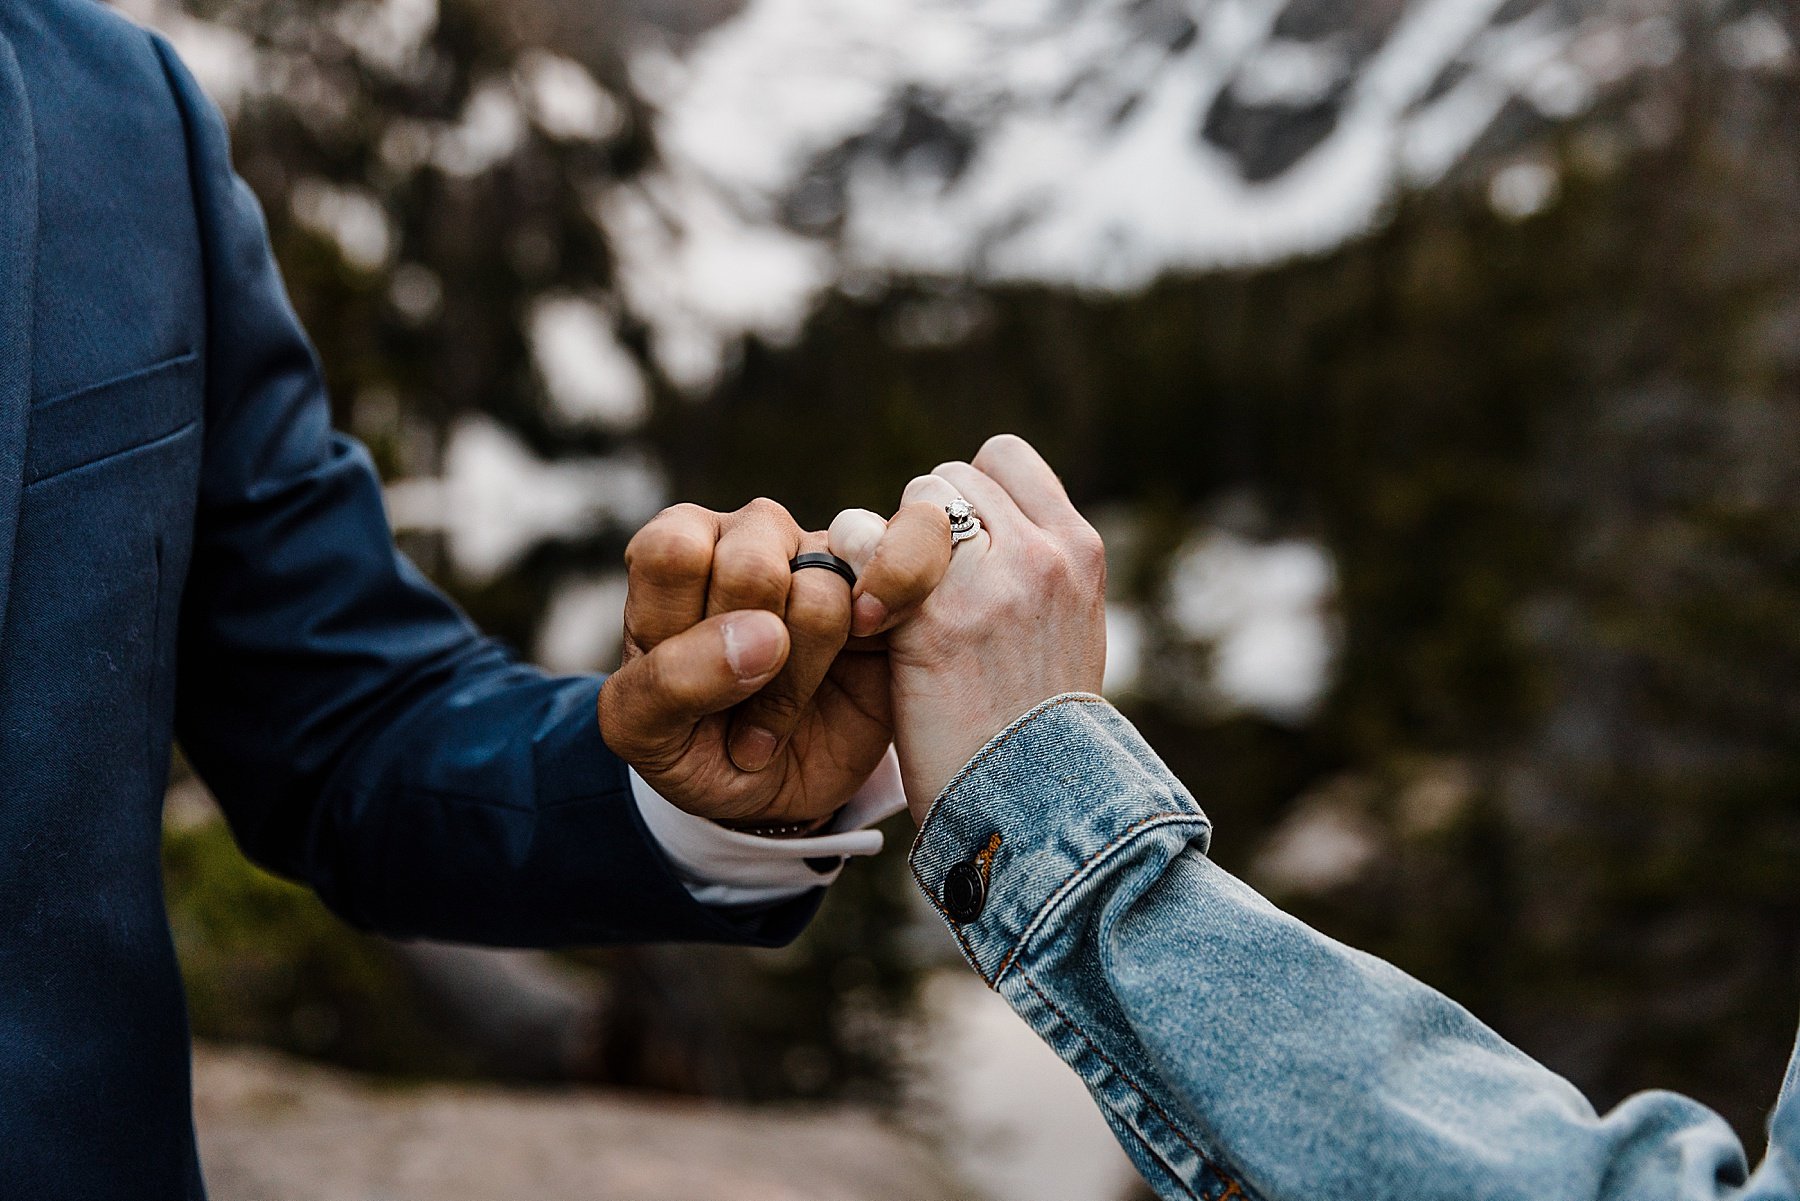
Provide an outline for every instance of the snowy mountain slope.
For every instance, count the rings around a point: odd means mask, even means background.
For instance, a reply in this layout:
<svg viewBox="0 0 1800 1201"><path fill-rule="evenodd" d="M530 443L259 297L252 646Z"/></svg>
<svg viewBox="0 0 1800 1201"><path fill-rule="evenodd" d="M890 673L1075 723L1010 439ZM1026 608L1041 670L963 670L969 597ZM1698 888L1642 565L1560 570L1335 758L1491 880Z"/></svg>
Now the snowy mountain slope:
<svg viewBox="0 0 1800 1201"><path fill-rule="evenodd" d="M797 330L824 289L899 272L1121 290L1163 274L1269 261L1331 247L1372 226L1401 187L1431 183L1456 167L1480 141L1577 114L1613 87L1682 53L1681 22L1694 15L1715 27L1717 52L1747 70L1794 52L1766 0L1721 5L1689 0L855 0L678 0L646 0L630 10L624 26L651 33L632 54L632 79L657 108L661 164L650 174L599 191L590 206L619 255L623 307L648 322L659 367L678 384L701 389L715 379L728 345L745 331L780 340ZM475 92L460 119L429 134L429 156L454 175L483 171L514 153L529 122L566 137L609 137L617 110L581 67L552 53ZM273 61L223 24L191 18L172 0L122 0L127 10L167 30L228 110L246 93L285 89L303 107L305 64ZM439 16L436 0L369 0L346 8L336 23L363 55L397 70L425 67L416 50ZM1554 186L1528 172L1500 182L1496 202L1526 212ZM582 121L550 120L566 108Z"/></svg>
<svg viewBox="0 0 1800 1201"><path fill-rule="evenodd" d="M703 227L684 251L677 236L650 255L671 271L642 299L672 325L705 324L705 299L684 315L670 291L696 296L712 278L754 279L766 333L783 329L808 306L796 296L845 273L915 272L1108 288L1134 288L1165 272L1262 262L1329 247L1371 226L1399 187L1433 181L1452 169L1509 106L1551 120L1575 114L1624 77L1668 61L1680 45L1670 6L1607 0L870 0L755 0L680 55L644 51L635 76L662 110L663 194L675 228L685 207ZM705 376L691 345L675 364L677 377ZM755 243L757 261L732 256Z"/></svg>

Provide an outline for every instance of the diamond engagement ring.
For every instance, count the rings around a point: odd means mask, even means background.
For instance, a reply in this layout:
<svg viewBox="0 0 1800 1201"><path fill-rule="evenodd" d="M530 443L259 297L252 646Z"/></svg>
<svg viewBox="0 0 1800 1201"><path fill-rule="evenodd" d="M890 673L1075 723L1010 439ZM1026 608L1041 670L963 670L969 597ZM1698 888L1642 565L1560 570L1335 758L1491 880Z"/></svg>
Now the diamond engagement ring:
<svg viewBox="0 0 1800 1201"><path fill-rule="evenodd" d="M944 507L950 522L952 547L974 537L982 528L982 524L971 505L963 498L959 496Z"/></svg>

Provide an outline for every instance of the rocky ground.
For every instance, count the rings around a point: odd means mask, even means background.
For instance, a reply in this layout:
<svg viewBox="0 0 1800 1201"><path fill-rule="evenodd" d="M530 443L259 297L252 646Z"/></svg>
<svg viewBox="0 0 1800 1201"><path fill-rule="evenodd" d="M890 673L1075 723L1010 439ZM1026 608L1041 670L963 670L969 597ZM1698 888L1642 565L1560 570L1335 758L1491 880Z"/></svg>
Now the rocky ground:
<svg viewBox="0 0 1800 1201"><path fill-rule="evenodd" d="M484 1201L513 1197L623 1201L957 1201L972 1196L919 1141L862 1112L757 1110L595 1091L531 1091L476 1085L394 1087L259 1051L200 1047L195 1058L196 1119L210 1194L218 1201Z"/></svg>

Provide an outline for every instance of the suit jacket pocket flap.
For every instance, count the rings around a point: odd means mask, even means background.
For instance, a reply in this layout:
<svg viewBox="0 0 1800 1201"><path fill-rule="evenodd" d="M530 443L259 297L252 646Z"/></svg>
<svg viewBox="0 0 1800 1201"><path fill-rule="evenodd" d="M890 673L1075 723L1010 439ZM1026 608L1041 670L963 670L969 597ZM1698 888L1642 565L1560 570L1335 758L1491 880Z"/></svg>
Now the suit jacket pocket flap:
<svg viewBox="0 0 1800 1201"><path fill-rule="evenodd" d="M197 385L197 354L188 352L39 404L30 414L24 481L27 486L78 467L87 466L170 435L194 421L201 408Z"/></svg>

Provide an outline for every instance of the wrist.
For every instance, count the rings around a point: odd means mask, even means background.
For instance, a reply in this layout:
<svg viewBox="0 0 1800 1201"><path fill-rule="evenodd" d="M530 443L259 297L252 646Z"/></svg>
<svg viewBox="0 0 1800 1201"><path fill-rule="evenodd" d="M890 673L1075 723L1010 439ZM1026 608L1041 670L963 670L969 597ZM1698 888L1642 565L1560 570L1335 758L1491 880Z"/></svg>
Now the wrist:
<svg viewBox="0 0 1800 1201"><path fill-rule="evenodd" d="M1005 648L986 646L978 654L964 650L929 662L901 657L893 666L895 729L908 807L915 821L922 821L928 808L989 742L1045 702L1063 695L1098 695L1105 655L1076 655L1054 662L1008 660Z"/></svg>
<svg viewBox="0 0 1800 1201"><path fill-rule="evenodd" d="M896 741L902 763L904 787L910 816L920 825L934 802L993 740L1044 701L1057 694L1053 689L1026 700L997 703L990 698L978 707L959 707L947 697L924 703L920 706L945 720L900 724Z"/></svg>

